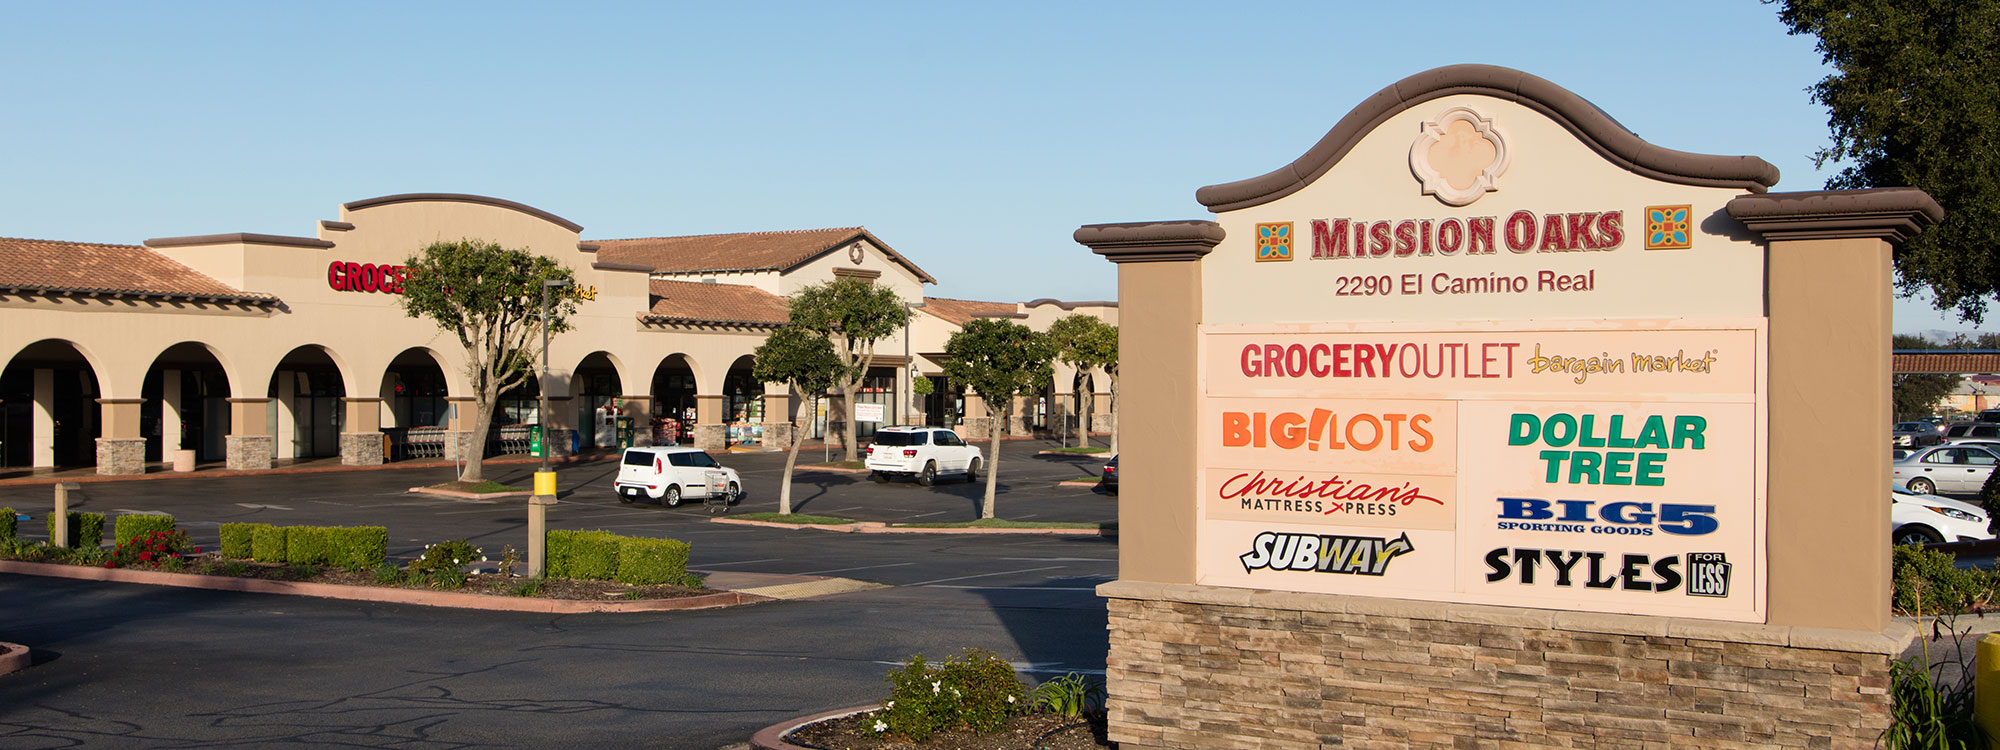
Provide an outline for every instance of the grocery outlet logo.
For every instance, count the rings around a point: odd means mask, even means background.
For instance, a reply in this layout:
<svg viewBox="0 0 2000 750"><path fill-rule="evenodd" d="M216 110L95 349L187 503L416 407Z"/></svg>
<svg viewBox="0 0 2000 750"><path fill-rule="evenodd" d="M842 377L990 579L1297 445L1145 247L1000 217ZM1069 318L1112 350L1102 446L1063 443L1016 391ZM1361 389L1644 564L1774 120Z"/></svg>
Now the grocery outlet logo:
<svg viewBox="0 0 2000 750"><path fill-rule="evenodd" d="M1259 534L1252 540L1251 551L1238 557L1248 573L1260 569L1279 571L1310 571L1336 574L1382 576L1395 558L1415 550L1406 533L1393 540L1380 537L1302 534L1265 531Z"/></svg>

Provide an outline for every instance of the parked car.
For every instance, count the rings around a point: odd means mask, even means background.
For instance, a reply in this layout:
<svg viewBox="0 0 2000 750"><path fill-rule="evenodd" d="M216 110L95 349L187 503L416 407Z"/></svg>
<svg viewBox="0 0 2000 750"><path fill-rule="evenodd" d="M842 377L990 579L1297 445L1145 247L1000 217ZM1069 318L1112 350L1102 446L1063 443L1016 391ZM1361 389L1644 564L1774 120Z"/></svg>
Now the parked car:
<svg viewBox="0 0 2000 750"><path fill-rule="evenodd" d="M966 482L975 481L983 463L981 450L976 447L968 445L952 430L940 427L894 426L879 428L866 452L864 463L874 481L885 482L893 476L915 477L920 485L931 486L939 474L962 474Z"/></svg>
<svg viewBox="0 0 2000 750"><path fill-rule="evenodd" d="M1950 499L1918 494L1892 487L1891 539L1893 544L1933 544L1958 541L1972 541L1993 539L1995 535L1989 532L1990 519L1985 510L1975 505Z"/></svg>
<svg viewBox="0 0 2000 750"><path fill-rule="evenodd" d="M1100 485L1110 494L1118 494L1118 457L1115 453L1102 468Z"/></svg>
<svg viewBox="0 0 2000 750"><path fill-rule="evenodd" d="M1937 444L1943 442L1943 436L1928 423L1920 422L1904 422L1896 424L1892 432L1891 441L1893 445L1901 447L1919 447Z"/></svg>
<svg viewBox="0 0 2000 750"><path fill-rule="evenodd" d="M716 492L725 493L730 504L740 502L743 492L739 473L721 465L705 451L695 448L660 446L628 448L624 453L614 487L621 502L630 503L643 496L659 500L666 507L677 507L683 499L706 499Z"/></svg>
<svg viewBox="0 0 2000 750"><path fill-rule="evenodd" d="M1988 447L1976 444L1946 444L1912 451L1906 457L1891 463L1892 484L1919 494L1954 493L1977 493L2000 461L2000 453Z"/></svg>
<svg viewBox="0 0 2000 750"><path fill-rule="evenodd" d="M2000 439L2000 424L1978 422L1980 423L1962 423L1951 425L1947 429L1943 442L1950 443L1975 439Z"/></svg>

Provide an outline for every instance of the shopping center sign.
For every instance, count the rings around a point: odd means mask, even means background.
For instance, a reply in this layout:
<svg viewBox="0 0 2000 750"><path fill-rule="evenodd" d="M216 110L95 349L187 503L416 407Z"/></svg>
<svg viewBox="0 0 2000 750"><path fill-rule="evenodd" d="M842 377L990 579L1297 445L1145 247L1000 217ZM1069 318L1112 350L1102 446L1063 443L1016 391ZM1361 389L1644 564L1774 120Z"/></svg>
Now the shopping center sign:
<svg viewBox="0 0 2000 750"><path fill-rule="evenodd" d="M1229 235L1252 241L1224 244L1204 263L1205 323L1200 330L1199 481L1196 580L1206 585L1749 621L1764 619L1766 333L1754 247L1694 232L1695 216L1716 211L1699 191L1616 185L1570 169L1599 162L1536 118L1489 100L1405 111L1419 137L1395 152L1393 121L1360 144L1337 171L1293 194L1220 218ZM1389 169L1418 180L1411 190L1354 189L1340 179L1379 180Z"/></svg>

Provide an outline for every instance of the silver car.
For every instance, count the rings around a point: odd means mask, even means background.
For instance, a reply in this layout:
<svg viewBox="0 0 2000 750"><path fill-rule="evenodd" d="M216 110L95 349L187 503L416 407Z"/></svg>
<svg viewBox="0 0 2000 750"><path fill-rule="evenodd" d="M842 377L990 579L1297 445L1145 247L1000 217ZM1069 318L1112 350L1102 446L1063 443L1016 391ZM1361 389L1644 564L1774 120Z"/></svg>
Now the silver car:
<svg viewBox="0 0 2000 750"><path fill-rule="evenodd" d="M1970 494L1979 492L1988 477L2000 463L2000 453L1995 452L1996 446L1966 444L1946 444L1911 451L1903 458L1893 462L1891 468L1893 484L1919 494Z"/></svg>

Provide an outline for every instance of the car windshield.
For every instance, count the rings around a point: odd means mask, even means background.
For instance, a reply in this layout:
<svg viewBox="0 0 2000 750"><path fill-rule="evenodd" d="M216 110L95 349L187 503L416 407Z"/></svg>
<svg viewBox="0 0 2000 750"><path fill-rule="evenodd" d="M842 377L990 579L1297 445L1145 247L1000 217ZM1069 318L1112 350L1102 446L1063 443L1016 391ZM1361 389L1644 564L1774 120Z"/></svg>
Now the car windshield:
<svg viewBox="0 0 2000 750"><path fill-rule="evenodd" d="M873 441L875 445L894 446L926 445L928 441L928 433L918 432L894 432L882 431L876 433Z"/></svg>

